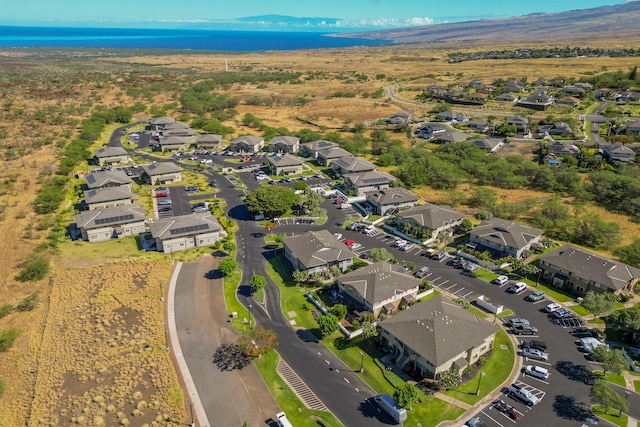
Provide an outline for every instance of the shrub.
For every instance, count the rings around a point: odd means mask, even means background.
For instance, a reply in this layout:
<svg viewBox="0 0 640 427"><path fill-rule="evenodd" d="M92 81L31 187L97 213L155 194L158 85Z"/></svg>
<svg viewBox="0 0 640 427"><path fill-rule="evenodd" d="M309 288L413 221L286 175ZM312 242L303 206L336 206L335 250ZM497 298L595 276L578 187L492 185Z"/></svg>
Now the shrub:
<svg viewBox="0 0 640 427"><path fill-rule="evenodd" d="M0 318L6 317L9 313L10 314L14 307L10 304L7 304L0 306Z"/></svg>
<svg viewBox="0 0 640 427"><path fill-rule="evenodd" d="M6 382L4 380L0 380L0 399L3 396L6 389Z"/></svg>
<svg viewBox="0 0 640 427"><path fill-rule="evenodd" d="M40 291L35 291L21 301L16 308L20 311L30 311L34 309L37 305L39 301Z"/></svg>
<svg viewBox="0 0 640 427"><path fill-rule="evenodd" d="M22 282L31 281L36 281L40 280L44 278L49 274L50 266L48 260L42 257L34 257L26 263L18 275L17 280Z"/></svg>
<svg viewBox="0 0 640 427"><path fill-rule="evenodd" d="M16 328L7 329L0 332L0 352L5 352L9 350L13 345L13 344L22 332L20 329Z"/></svg>

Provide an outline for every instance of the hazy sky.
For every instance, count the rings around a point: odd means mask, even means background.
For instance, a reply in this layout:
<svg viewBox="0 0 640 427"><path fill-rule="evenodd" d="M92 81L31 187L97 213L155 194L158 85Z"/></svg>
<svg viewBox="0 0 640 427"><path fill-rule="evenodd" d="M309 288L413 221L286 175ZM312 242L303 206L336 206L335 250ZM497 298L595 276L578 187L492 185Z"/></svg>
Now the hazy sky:
<svg viewBox="0 0 640 427"><path fill-rule="evenodd" d="M310 27L323 26L328 30L407 26L524 15L543 11L548 13L626 3L625 0L543 0L529 1L507 0L458 0L449 2L440 0L239 0L232 1L205 0L0 0L0 25L100 26L107 27L179 27L191 24L201 24L206 27L231 21L235 18L271 14L306 17L336 18L340 22L309 23ZM297 24L269 23L276 30L278 25L285 29Z"/></svg>

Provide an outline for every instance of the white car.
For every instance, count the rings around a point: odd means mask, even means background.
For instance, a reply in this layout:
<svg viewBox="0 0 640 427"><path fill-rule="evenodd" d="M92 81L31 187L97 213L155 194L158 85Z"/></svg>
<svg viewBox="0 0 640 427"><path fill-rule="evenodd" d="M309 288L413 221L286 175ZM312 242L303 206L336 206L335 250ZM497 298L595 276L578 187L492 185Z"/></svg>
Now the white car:
<svg viewBox="0 0 640 427"><path fill-rule="evenodd" d="M405 240L399 239L394 242L393 246L396 247L400 248L409 243Z"/></svg>
<svg viewBox="0 0 640 427"><path fill-rule="evenodd" d="M415 247L414 246L414 245L410 243L406 243L406 244L398 248L402 251L407 251Z"/></svg>
<svg viewBox="0 0 640 427"><path fill-rule="evenodd" d="M203 159L199 162L202 164L210 164L214 162L210 159Z"/></svg>
<svg viewBox="0 0 640 427"><path fill-rule="evenodd" d="M358 243L353 243L355 244L351 245L350 249L354 250L358 249L362 247L362 244Z"/></svg>
<svg viewBox="0 0 640 427"><path fill-rule="evenodd" d="M368 225L363 231L363 233L367 234L367 235L371 233L376 229L374 225Z"/></svg>
<svg viewBox="0 0 640 427"><path fill-rule="evenodd" d="M342 234L340 233L334 233L334 237L339 240L342 238Z"/></svg>
<svg viewBox="0 0 640 427"><path fill-rule="evenodd" d="M507 284L509 280L509 277L504 275L500 275L492 282L501 286Z"/></svg>
<svg viewBox="0 0 640 427"><path fill-rule="evenodd" d="M537 366L533 365L529 365L525 367L525 373L530 376L540 379L545 380L549 377L549 373L547 369Z"/></svg>
<svg viewBox="0 0 640 427"><path fill-rule="evenodd" d="M552 313L557 311L563 307L560 304L556 303L550 303L545 307L544 311L548 313Z"/></svg>

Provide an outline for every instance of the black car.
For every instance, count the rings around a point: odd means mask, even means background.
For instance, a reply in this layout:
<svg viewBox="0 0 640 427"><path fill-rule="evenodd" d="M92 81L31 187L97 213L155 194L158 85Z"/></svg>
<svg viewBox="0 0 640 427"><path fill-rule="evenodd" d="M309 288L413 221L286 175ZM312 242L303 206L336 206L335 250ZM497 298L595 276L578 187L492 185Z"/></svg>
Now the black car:
<svg viewBox="0 0 640 427"><path fill-rule="evenodd" d="M531 340L533 341L524 342L522 345L523 348L533 348L545 352L547 351L547 346L545 342L541 341Z"/></svg>

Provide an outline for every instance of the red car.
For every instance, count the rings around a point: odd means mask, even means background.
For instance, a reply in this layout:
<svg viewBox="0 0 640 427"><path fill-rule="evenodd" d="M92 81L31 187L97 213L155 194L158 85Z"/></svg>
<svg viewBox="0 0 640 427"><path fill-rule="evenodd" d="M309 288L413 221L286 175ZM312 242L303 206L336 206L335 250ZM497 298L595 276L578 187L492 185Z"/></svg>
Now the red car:
<svg viewBox="0 0 640 427"><path fill-rule="evenodd" d="M351 240L346 240L345 243L346 246L349 247L350 247L355 244L355 241Z"/></svg>
<svg viewBox="0 0 640 427"><path fill-rule="evenodd" d="M155 193L155 197L167 197L170 195L166 192L160 191L161 192L157 191Z"/></svg>

